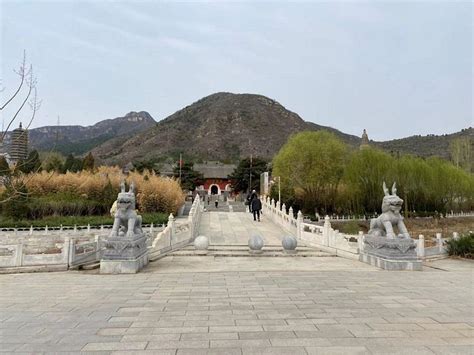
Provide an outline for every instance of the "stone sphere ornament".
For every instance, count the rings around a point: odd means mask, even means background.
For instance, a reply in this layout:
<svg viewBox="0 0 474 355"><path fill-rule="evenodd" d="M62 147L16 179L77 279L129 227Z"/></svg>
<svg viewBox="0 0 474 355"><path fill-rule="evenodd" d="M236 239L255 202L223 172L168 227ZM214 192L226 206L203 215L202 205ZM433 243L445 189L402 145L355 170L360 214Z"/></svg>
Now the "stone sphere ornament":
<svg viewBox="0 0 474 355"><path fill-rule="evenodd" d="M202 235L197 237L196 238L194 241L194 245L195 249L200 250L207 250L209 246L209 241L208 237Z"/></svg>
<svg viewBox="0 0 474 355"><path fill-rule="evenodd" d="M286 236L282 239L282 243L283 251L286 253L296 253L297 241L297 240L295 237L291 236Z"/></svg>
<svg viewBox="0 0 474 355"><path fill-rule="evenodd" d="M262 237L258 235L254 235L250 237L248 243L249 248L249 252L253 254L259 254L263 252L262 249L264 245L264 241Z"/></svg>

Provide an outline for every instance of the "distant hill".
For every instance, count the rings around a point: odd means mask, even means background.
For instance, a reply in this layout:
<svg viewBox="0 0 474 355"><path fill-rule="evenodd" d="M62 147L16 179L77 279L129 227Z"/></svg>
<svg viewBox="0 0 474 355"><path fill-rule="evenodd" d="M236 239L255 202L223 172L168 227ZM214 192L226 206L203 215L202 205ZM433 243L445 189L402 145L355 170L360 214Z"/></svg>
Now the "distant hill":
<svg viewBox="0 0 474 355"><path fill-rule="evenodd" d="M29 140L30 148L42 151L48 151L53 149L66 155L70 153L77 155L85 153L97 146L113 138L119 137L126 139L139 132L154 126L156 122L149 113L143 111L139 112L131 112L122 117L118 117L101 121L94 125L86 127L77 125L71 126L45 126L29 130Z"/></svg>
<svg viewBox="0 0 474 355"><path fill-rule="evenodd" d="M180 110L161 121L153 128L139 133L124 142L116 139L109 141L93 149L93 153L99 160L111 164L123 164L131 161L152 159L165 155L175 156L182 152L186 156L206 160L234 160L252 154L271 159L292 134L306 130L328 129L336 134L349 144L358 144L359 138L345 134L335 129L306 122L295 113L288 110L277 102L264 96L248 94L217 93L206 97Z"/></svg>
<svg viewBox="0 0 474 355"><path fill-rule="evenodd" d="M423 157L438 156L446 159L450 158L449 146L451 141L457 138L468 137L472 140L474 149L474 128L471 127L452 134L438 135L428 135L424 136L418 135L405 138L381 142L371 142L373 145L383 149L386 151L391 152L407 153Z"/></svg>
<svg viewBox="0 0 474 355"><path fill-rule="evenodd" d="M171 115L157 123L147 112L131 112L122 117L102 121L92 126L49 126L29 130L30 147L45 151L53 149L64 154L72 153L78 155L91 151L101 163L122 165L139 160L164 160L171 157L175 160L181 152L186 159L234 161L251 154L269 159L273 157L292 134L303 131L327 130L332 132L352 148L357 148L361 141L359 137L344 133L336 129L305 121L297 114L288 110L279 103L265 96L250 94L216 93L203 98ZM449 159L449 145L452 140L459 137L470 137L474 145L474 128L466 128L459 132L447 135L415 136L382 142L371 141L370 144L390 152L407 153L423 157L438 156Z"/></svg>

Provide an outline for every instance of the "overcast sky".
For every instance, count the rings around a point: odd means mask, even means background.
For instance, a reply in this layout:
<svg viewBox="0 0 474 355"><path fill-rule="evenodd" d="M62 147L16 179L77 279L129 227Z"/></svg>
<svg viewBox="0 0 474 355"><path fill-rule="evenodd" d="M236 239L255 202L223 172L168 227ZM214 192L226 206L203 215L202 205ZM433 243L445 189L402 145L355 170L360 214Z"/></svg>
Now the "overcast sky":
<svg viewBox="0 0 474 355"><path fill-rule="evenodd" d="M100 120L122 116L130 111L148 111L157 121L207 95L220 91L261 94L276 100L308 121L330 126L359 136L365 127L371 139L384 140L419 134L443 134L473 126L473 40L472 36L473 8L470 2L440 1L410 2L260 2L184 2L180 3L131 1L1 1L1 74L6 95L14 90L17 80L12 70L17 67L25 48L38 78L38 88L43 104L33 126L56 125L58 114L62 125L72 124L91 125ZM11 114L11 109L3 112L5 121Z"/></svg>

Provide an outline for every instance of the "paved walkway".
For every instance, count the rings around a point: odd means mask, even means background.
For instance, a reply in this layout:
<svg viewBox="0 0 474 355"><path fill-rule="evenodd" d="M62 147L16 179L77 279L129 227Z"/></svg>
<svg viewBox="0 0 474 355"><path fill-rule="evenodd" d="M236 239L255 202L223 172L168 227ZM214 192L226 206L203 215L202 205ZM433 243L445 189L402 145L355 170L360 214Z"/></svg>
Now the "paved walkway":
<svg viewBox="0 0 474 355"><path fill-rule="evenodd" d="M127 354L329 354L472 354L474 339L473 263L453 260L434 262L422 272L386 272L355 261L338 258L217 258L205 257L167 257L151 264L144 272L134 275L98 275L98 271L0 275L0 350L4 352L47 353L64 351Z"/></svg>
<svg viewBox="0 0 474 355"><path fill-rule="evenodd" d="M235 212L231 213L225 212L205 212L202 216L200 230L200 234L209 237L210 243L212 245L224 244L227 245L247 245L251 235L258 234L264 239L266 245L281 245L281 240L287 233L270 221L264 216L261 217L261 222L255 222L251 213L247 212Z"/></svg>

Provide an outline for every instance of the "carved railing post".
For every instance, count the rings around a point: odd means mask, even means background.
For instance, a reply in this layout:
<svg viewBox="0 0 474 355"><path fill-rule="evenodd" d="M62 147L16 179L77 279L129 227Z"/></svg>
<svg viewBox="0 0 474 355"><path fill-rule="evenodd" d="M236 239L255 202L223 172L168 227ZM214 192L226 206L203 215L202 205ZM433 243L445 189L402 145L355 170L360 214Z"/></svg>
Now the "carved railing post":
<svg viewBox="0 0 474 355"><path fill-rule="evenodd" d="M15 266L20 267L18 266L22 266L23 260L23 245L22 243L17 245L15 259Z"/></svg>
<svg viewBox="0 0 474 355"><path fill-rule="evenodd" d="M71 246L73 243L71 237L67 236L64 238L64 242L63 247L61 253L63 258L63 262L69 267L72 263L73 259L73 254L74 250Z"/></svg>
<svg viewBox="0 0 474 355"><path fill-rule="evenodd" d="M418 239L417 252L418 257L423 258L425 255L425 243L424 236L420 234Z"/></svg>
<svg viewBox="0 0 474 355"><path fill-rule="evenodd" d="M337 238L338 240L339 234L339 230L335 230L331 229L331 231L329 241L329 246L336 248Z"/></svg>
<svg viewBox="0 0 474 355"><path fill-rule="evenodd" d="M175 219L172 213L170 213L168 220L168 225L170 225L174 233L175 231Z"/></svg>
<svg viewBox="0 0 474 355"><path fill-rule="evenodd" d="M303 223L303 215L301 211L298 211L297 216L297 235L297 239L301 239L302 235Z"/></svg>
<svg viewBox="0 0 474 355"><path fill-rule="evenodd" d="M325 217L325 221L323 227L323 243L325 246L329 246L329 242L330 236L332 230L330 220L330 218L327 214Z"/></svg>
<svg viewBox="0 0 474 355"><path fill-rule="evenodd" d="M363 250L364 244L364 233L363 231L359 231L358 240L358 251L360 254Z"/></svg>
<svg viewBox="0 0 474 355"><path fill-rule="evenodd" d="M442 234L440 233L436 233L437 244L439 253L443 253L444 251L442 238Z"/></svg>

